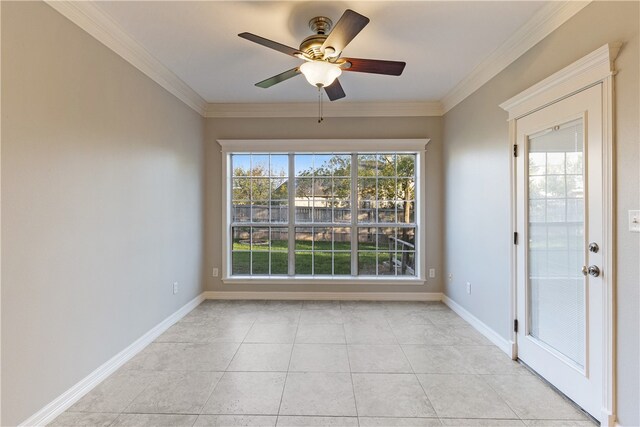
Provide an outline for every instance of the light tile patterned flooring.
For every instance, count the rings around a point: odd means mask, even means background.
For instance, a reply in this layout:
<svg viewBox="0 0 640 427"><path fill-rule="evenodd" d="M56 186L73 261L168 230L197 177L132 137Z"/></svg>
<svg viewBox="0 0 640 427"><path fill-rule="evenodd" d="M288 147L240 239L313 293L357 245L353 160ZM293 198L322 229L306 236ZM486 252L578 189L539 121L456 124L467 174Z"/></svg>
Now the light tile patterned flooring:
<svg viewBox="0 0 640 427"><path fill-rule="evenodd" d="M593 426L592 422L577 408L520 365L514 362L443 304L416 302L258 301L205 301L120 369L54 421L53 425L129 426L437 426Z"/></svg>

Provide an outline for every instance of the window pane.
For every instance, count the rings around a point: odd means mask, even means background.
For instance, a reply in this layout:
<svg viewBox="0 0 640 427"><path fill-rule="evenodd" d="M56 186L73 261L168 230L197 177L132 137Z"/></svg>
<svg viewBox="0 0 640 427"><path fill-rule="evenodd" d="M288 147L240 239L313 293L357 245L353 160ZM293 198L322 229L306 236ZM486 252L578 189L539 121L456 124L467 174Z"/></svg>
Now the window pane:
<svg viewBox="0 0 640 427"><path fill-rule="evenodd" d="M298 250L300 249L305 250L311 250L313 241L312 236L312 228L295 228L295 249Z"/></svg>
<svg viewBox="0 0 640 427"><path fill-rule="evenodd" d="M411 227L399 227L397 230L397 249L403 251L415 251L415 228Z"/></svg>
<svg viewBox="0 0 640 427"><path fill-rule="evenodd" d="M554 174L565 174L565 154L561 152L560 153L546 152L547 158L547 175Z"/></svg>
<svg viewBox="0 0 640 427"><path fill-rule="evenodd" d="M252 214L252 222L269 222L269 210L268 201L264 200L254 201L251 208Z"/></svg>
<svg viewBox="0 0 640 427"><path fill-rule="evenodd" d="M233 243L232 250L250 250L251 238L251 231L250 227L234 227L232 231L232 237Z"/></svg>
<svg viewBox="0 0 640 427"><path fill-rule="evenodd" d="M332 275L332 252L323 252L325 251L320 252L316 251L314 254L314 274L319 275Z"/></svg>
<svg viewBox="0 0 640 427"><path fill-rule="evenodd" d="M276 200L272 200L270 207L270 217L272 223L288 223L288 200L282 200L280 201Z"/></svg>
<svg viewBox="0 0 640 427"><path fill-rule="evenodd" d="M249 201L251 198L251 180L248 178L233 178L233 188L232 197L234 201Z"/></svg>
<svg viewBox="0 0 640 427"><path fill-rule="evenodd" d="M342 178L333 178L333 196L335 199L346 200L350 200L351 186L351 180Z"/></svg>
<svg viewBox="0 0 640 427"><path fill-rule="evenodd" d="M351 275L351 252L334 252L334 275Z"/></svg>
<svg viewBox="0 0 640 427"><path fill-rule="evenodd" d="M385 223L392 223L396 222L396 205L394 201L379 201L378 203L377 218L378 222Z"/></svg>
<svg viewBox="0 0 640 427"><path fill-rule="evenodd" d="M265 154L252 154L251 159L251 176L269 176L269 155Z"/></svg>
<svg viewBox="0 0 640 427"><path fill-rule="evenodd" d="M311 199L313 196L313 178L296 178L296 203L300 199Z"/></svg>
<svg viewBox="0 0 640 427"><path fill-rule="evenodd" d="M252 231L251 250L254 251L269 251L269 227L252 227Z"/></svg>
<svg viewBox="0 0 640 427"><path fill-rule="evenodd" d="M271 200L288 200L288 180L285 178L272 178L270 182Z"/></svg>
<svg viewBox="0 0 640 427"><path fill-rule="evenodd" d="M234 202L232 209L232 222L250 222L251 216L251 207L250 202L246 201L247 202Z"/></svg>
<svg viewBox="0 0 640 427"><path fill-rule="evenodd" d="M332 250L332 228L318 227L313 228L314 247L313 247L315 251L324 250Z"/></svg>
<svg viewBox="0 0 640 427"><path fill-rule="evenodd" d="M376 252L358 252L358 275L376 275L376 264L377 266L376 257Z"/></svg>
<svg viewBox="0 0 640 427"><path fill-rule="evenodd" d="M358 200L374 200L377 198L376 187L376 178L358 178Z"/></svg>
<svg viewBox="0 0 640 427"><path fill-rule="evenodd" d="M257 275L265 275L269 274L269 252L252 251L252 274Z"/></svg>
<svg viewBox="0 0 640 427"><path fill-rule="evenodd" d="M314 163L314 176L331 176L332 172L331 161L332 155L326 154L316 154L313 159Z"/></svg>
<svg viewBox="0 0 640 427"><path fill-rule="evenodd" d="M377 228L367 227L359 227L358 230L358 250L376 250L376 246Z"/></svg>
<svg viewBox="0 0 640 427"><path fill-rule="evenodd" d="M295 252L295 274L300 275L308 275L312 274L312 252Z"/></svg>
<svg viewBox="0 0 640 427"><path fill-rule="evenodd" d="M413 154L403 154L397 156L397 177L408 177L415 178L415 164L416 156Z"/></svg>
<svg viewBox="0 0 640 427"><path fill-rule="evenodd" d="M288 176L288 155L284 154L279 155L270 155L270 176L275 177L284 177Z"/></svg>
<svg viewBox="0 0 640 427"><path fill-rule="evenodd" d="M414 200L415 196L415 182L414 178L398 178L397 187L397 195L396 200Z"/></svg>
<svg viewBox="0 0 640 427"><path fill-rule="evenodd" d="M332 172L334 177L351 177L351 155L347 154L334 154L331 159L330 163Z"/></svg>
<svg viewBox="0 0 640 427"><path fill-rule="evenodd" d="M284 275L288 274L288 252L271 252L271 275Z"/></svg>
<svg viewBox="0 0 640 427"><path fill-rule="evenodd" d="M313 155L309 154L296 154L294 159L295 163L295 173L296 177L301 176L313 176Z"/></svg>
<svg viewBox="0 0 640 427"><path fill-rule="evenodd" d="M368 177L366 176L372 177L376 176L376 172L377 160L375 154L364 154L357 156L358 160L358 176L361 177Z"/></svg>
<svg viewBox="0 0 640 427"><path fill-rule="evenodd" d="M319 223L328 222L332 222L332 216L331 201L324 199L314 199L313 217L313 221Z"/></svg>
<svg viewBox="0 0 640 427"><path fill-rule="evenodd" d="M238 252L234 251L232 254L232 275L246 275L250 274L250 258L251 252Z"/></svg>
<svg viewBox="0 0 640 427"><path fill-rule="evenodd" d="M396 154L382 154L378 155L378 176L387 176L392 177L396 176Z"/></svg>
<svg viewBox="0 0 640 427"><path fill-rule="evenodd" d="M250 176L251 162L251 155L235 154L232 157L232 166L233 176Z"/></svg>
<svg viewBox="0 0 640 427"><path fill-rule="evenodd" d="M333 246L334 250L351 251L351 228L344 227L338 227L334 229L333 236Z"/></svg>
<svg viewBox="0 0 640 427"><path fill-rule="evenodd" d="M251 200L265 200L269 199L270 195L270 180L267 178L252 178L251 181Z"/></svg>
<svg viewBox="0 0 640 427"><path fill-rule="evenodd" d="M384 228L379 228L377 232L378 234L377 243L376 247L378 251L384 251L391 252L396 250L396 240L397 240L395 227L386 227Z"/></svg>
<svg viewBox="0 0 640 427"><path fill-rule="evenodd" d="M398 222L403 223L415 223L415 201L399 201L397 204L397 218Z"/></svg>
<svg viewBox="0 0 640 427"><path fill-rule="evenodd" d="M398 261L397 252L394 250L389 250L385 251L381 251L377 253L378 259L378 275L396 275L397 259Z"/></svg>
<svg viewBox="0 0 640 427"><path fill-rule="evenodd" d="M415 252L397 252L397 258L396 267L397 275L408 276L415 276Z"/></svg>
<svg viewBox="0 0 640 427"><path fill-rule="evenodd" d="M271 251L288 251L288 228L280 227L275 227L271 229Z"/></svg>
<svg viewBox="0 0 640 427"><path fill-rule="evenodd" d="M398 197L396 185L397 185L396 178L379 178L377 183L378 187L377 198L385 200L394 200Z"/></svg>

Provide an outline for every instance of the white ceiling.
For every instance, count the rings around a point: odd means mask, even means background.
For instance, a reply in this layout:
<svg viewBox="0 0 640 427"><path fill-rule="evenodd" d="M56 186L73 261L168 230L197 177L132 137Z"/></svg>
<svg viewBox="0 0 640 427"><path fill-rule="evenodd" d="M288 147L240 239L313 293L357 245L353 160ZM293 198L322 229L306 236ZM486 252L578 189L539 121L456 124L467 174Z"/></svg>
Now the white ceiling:
<svg viewBox="0 0 640 427"><path fill-rule="evenodd" d="M313 102L317 96L315 90L300 76L267 89L256 88L254 83L296 66L301 61L237 37L240 32L251 32L296 48L303 38L311 34L306 22L314 16L322 15L330 17L335 23L346 8L350 8L370 18L371 22L345 50L343 55L364 58L399 60L408 62L403 75L396 77L359 73L344 73L340 79L349 101L363 102L384 101L420 101L439 100L530 19L547 2L539 1L507 1L485 2L476 1L412 2L390 1L363 2L205 1L106 1L95 3L119 24L123 30L207 101L211 103L246 103Z"/></svg>

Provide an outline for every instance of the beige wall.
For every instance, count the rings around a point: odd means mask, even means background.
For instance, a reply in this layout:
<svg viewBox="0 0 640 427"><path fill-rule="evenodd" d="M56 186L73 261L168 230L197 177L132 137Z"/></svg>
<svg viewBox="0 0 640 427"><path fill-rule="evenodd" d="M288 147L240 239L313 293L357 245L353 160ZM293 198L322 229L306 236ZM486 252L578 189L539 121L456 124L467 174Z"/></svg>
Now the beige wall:
<svg viewBox="0 0 640 427"><path fill-rule="evenodd" d="M2 166L2 426L22 422L201 292L203 163L202 157L203 119L99 42L41 2L2 2ZM172 282L180 282L180 293L172 295Z"/></svg>
<svg viewBox="0 0 640 427"><path fill-rule="evenodd" d="M618 229L617 234L617 297L618 345L617 349L619 418L621 425L640 426L639 401L639 335L640 240L638 234L628 232L627 211L640 208L639 193L639 55L638 30L640 18L639 2L596 2L588 6L477 91L445 115L444 166L445 170L446 272L452 272L454 280L446 285L446 294L506 338L509 334L509 258L511 237L509 233L509 156L507 116L497 105L608 42L621 41L626 42L615 64L619 72L616 76L617 188ZM473 282L473 295L466 295L464 281Z"/></svg>
<svg viewBox="0 0 640 427"><path fill-rule="evenodd" d="M206 182L205 247L205 281L207 290L218 291L258 291L393 292L441 292L442 285L442 186L441 182L442 118L436 117L424 118L327 118L321 125L313 118L277 119L207 119L205 134ZM217 139L312 139L364 138L430 138L426 153L426 206L427 226L426 233L427 243L426 258L427 268L437 268L437 279L431 279L423 286L377 285L373 286L351 285L294 286L289 284L259 285L224 285L219 278L212 278L211 273L213 267L221 268L222 251L221 186L221 154ZM300 147L301 150L313 150L313 147Z"/></svg>

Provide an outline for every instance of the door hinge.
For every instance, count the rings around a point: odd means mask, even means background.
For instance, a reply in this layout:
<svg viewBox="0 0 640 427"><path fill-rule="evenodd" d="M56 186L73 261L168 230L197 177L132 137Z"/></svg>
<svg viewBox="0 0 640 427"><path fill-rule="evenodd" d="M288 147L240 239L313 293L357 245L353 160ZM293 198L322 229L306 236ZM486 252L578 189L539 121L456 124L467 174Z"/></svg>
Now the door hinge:
<svg viewBox="0 0 640 427"><path fill-rule="evenodd" d="M514 332L517 333L518 331L518 320L516 319L514 319Z"/></svg>
<svg viewBox="0 0 640 427"><path fill-rule="evenodd" d="M513 155L514 157L518 157L518 148L517 144L514 144L513 147Z"/></svg>
<svg viewBox="0 0 640 427"><path fill-rule="evenodd" d="M518 245L518 234L519 233L515 232L513 234L513 241L514 245Z"/></svg>

